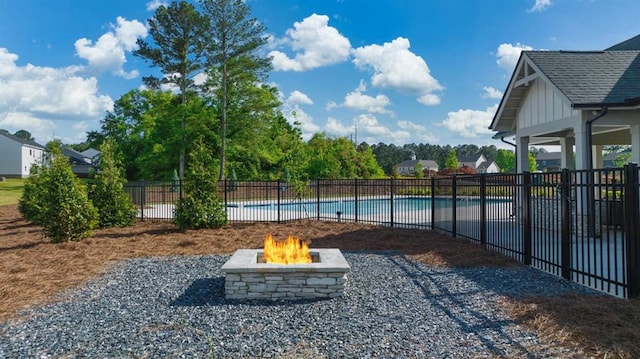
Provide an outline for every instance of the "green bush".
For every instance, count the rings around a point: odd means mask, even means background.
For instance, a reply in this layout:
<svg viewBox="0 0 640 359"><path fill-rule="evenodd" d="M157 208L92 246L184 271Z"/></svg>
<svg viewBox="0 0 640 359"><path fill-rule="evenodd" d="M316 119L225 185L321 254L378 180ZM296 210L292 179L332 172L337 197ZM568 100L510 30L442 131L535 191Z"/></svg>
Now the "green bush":
<svg viewBox="0 0 640 359"><path fill-rule="evenodd" d="M90 236L98 221L98 212L88 198L86 186L73 174L68 158L62 155L59 146L54 145L50 148L51 152L51 164L42 168L44 177L41 183L42 189L38 194L42 199L37 201L41 204L41 214L37 216L43 232L44 236L49 238L54 242L70 241L79 240Z"/></svg>
<svg viewBox="0 0 640 359"><path fill-rule="evenodd" d="M98 224L100 228L111 227L123 227L133 225L136 220L136 215L137 211L128 194L124 192L123 185L125 181L121 164L116 155L115 150L110 140L106 140L101 147L100 170L95 176L95 180L89 187L89 197L98 211L99 215L99 220Z"/></svg>
<svg viewBox="0 0 640 359"><path fill-rule="evenodd" d="M208 151L201 138L194 145L189 157L188 170L185 176L185 187L186 197L181 199L178 203L174 211L174 223L181 229L219 228L223 226L227 223L227 216L223 201L217 195L217 184L215 170L212 165L215 163L210 151Z"/></svg>
<svg viewBox="0 0 640 359"><path fill-rule="evenodd" d="M42 213L45 206L44 200L45 184L47 181L48 172L46 167L41 164L33 164L30 169L30 175L24 182L24 187L22 195L19 201L19 210L26 220L41 226L43 218Z"/></svg>

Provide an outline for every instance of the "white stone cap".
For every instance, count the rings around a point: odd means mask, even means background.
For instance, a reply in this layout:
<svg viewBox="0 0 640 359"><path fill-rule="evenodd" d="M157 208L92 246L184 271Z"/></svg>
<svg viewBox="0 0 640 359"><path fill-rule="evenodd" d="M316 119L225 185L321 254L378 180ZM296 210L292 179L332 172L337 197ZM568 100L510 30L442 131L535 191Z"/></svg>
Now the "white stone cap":
<svg viewBox="0 0 640 359"><path fill-rule="evenodd" d="M238 249L229 260L222 266L221 270L226 273L241 273L254 272L258 273L265 272L275 273L296 272L340 272L345 273L350 271L350 266L338 248L330 248L328 249L309 249L312 255L317 254L319 257L319 262L304 264L283 264L261 263L257 262L258 255L262 255L263 249Z"/></svg>

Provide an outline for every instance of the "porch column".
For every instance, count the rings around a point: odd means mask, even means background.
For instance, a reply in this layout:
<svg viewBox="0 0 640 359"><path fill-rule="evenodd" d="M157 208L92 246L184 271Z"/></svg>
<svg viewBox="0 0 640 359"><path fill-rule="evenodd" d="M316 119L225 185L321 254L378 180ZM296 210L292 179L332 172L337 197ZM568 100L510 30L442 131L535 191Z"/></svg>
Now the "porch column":
<svg viewBox="0 0 640 359"><path fill-rule="evenodd" d="M529 136L524 136L522 137L517 137L517 144L516 142L517 150L517 173L521 173L524 171L528 171L529 165L528 167L529 145Z"/></svg>
<svg viewBox="0 0 640 359"><path fill-rule="evenodd" d="M635 163L640 164L640 125L633 125L630 127L631 137L632 148L631 157L631 162Z"/></svg>
<svg viewBox="0 0 640 359"><path fill-rule="evenodd" d="M595 169L599 169L603 168L603 146L601 145L595 145L593 149L593 168Z"/></svg>
<svg viewBox="0 0 640 359"><path fill-rule="evenodd" d="M574 153L575 137L564 137L560 138L561 152L561 167L562 169L566 168L571 170L575 169Z"/></svg>
<svg viewBox="0 0 640 359"><path fill-rule="evenodd" d="M589 151L587 138L588 134L584 124L583 124L574 128L575 138L575 146L576 152L575 165L575 169L580 170L588 169L590 167L588 163L588 157L589 159L588 151Z"/></svg>

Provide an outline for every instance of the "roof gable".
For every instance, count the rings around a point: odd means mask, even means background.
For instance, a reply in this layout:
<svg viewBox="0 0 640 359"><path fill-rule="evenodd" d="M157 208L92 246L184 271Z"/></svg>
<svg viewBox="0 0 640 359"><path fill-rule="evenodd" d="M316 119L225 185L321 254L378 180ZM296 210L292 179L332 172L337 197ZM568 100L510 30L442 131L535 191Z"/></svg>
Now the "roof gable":
<svg viewBox="0 0 640 359"><path fill-rule="evenodd" d="M523 51L519 59L497 111L489 128L495 131L513 131L516 125L515 121L529 88L529 83L536 80L544 81L557 91L558 95L565 99L574 108L596 108L604 106L613 107L631 107L640 105L640 51L600 51L594 52L548 51Z"/></svg>
<svg viewBox="0 0 640 359"><path fill-rule="evenodd" d="M604 50L607 51L629 51L640 50L640 35L636 35L636 36L614 45Z"/></svg>
<svg viewBox="0 0 640 359"><path fill-rule="evenodd" d="M23 138L13 135L8 132L2 131L0 131L0 135L22 144L24 145L28 145L36 148L40 148L41 149L46 150L46 148L32 140L27 140Z"/></svg>
<svg viewBox="0 0 640 359"><path fill-rule="evenodd" d="M552 83L571 103L575 107L601 105L621 106L631 104L635 98L640 97L640 51L607 51L595 52L529 51L524 55L533 62L548 81Z"/></svg>

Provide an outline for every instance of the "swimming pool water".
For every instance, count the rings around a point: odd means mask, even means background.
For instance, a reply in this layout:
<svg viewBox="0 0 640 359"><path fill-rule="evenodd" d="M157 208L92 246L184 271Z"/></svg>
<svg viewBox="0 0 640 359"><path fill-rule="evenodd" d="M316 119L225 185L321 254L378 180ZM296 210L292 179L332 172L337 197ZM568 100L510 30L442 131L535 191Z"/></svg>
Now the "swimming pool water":
<svg viewBox="0 0 640 359"><path fill-rule="evenodd" d="M344 215L354 215L356 212L356 207L358 215L366 215L384 213L389 213L391 209L391 199L365 199L356 201L352 199L336 200L324 200L319 203L315 201L306 201L291 203L280 203L280 211L302 211L312 213L331 214L335 214L339 212ZM394 198L393 203L394 212L407 212L425 210L431 210L431 198L412 197ZM451 199L443 198L435 198L435 208L451 208ZM259 207L270 210L278 210L278 204L245 205L244 207ZM459 200L458 205L479 205L479 199L466 199L462 201Z"/></svg>

